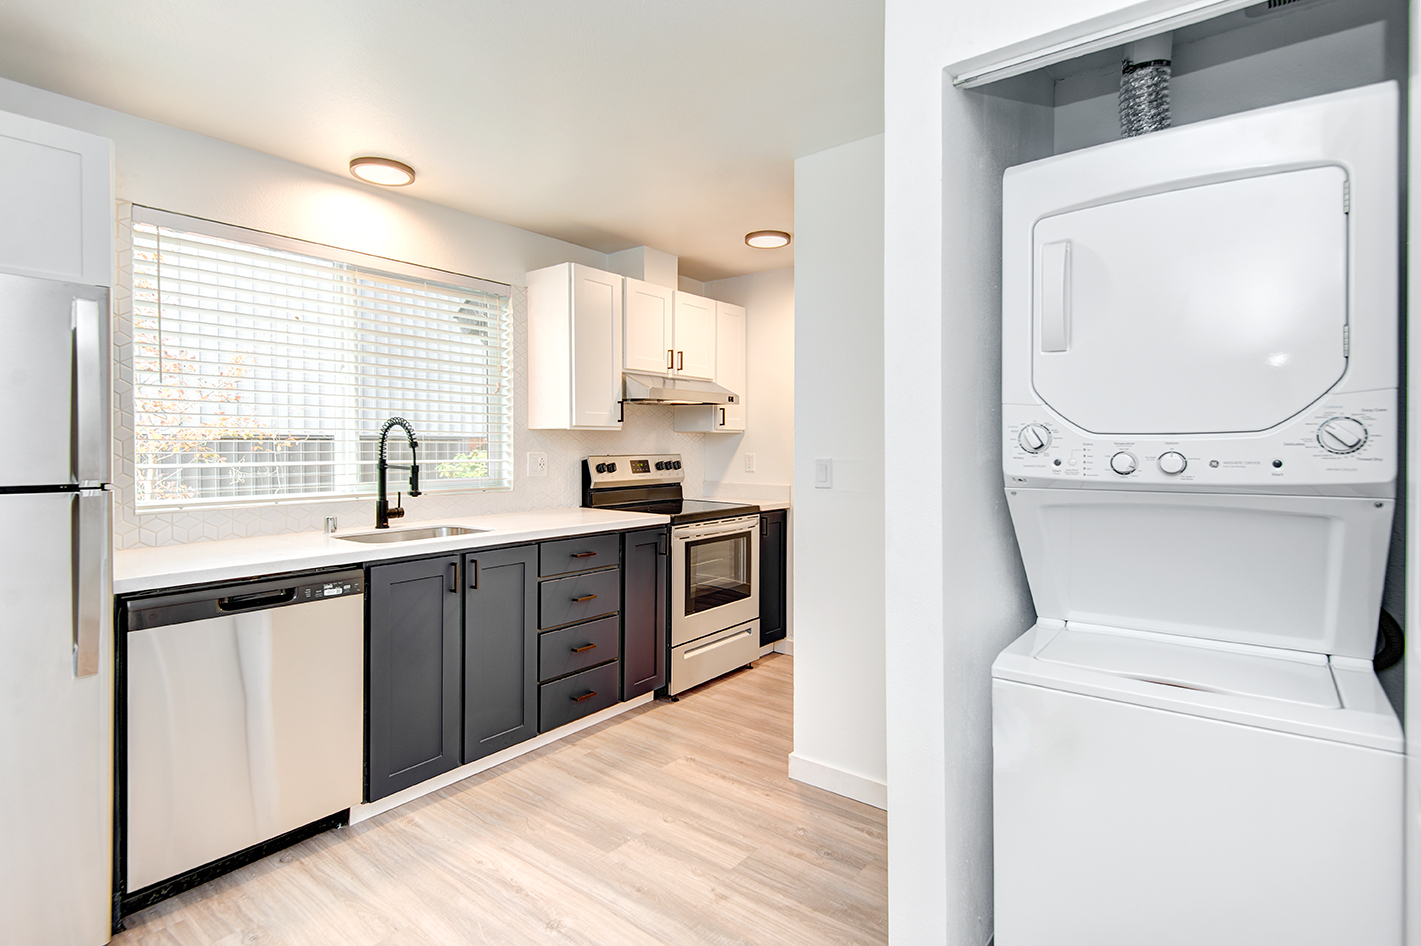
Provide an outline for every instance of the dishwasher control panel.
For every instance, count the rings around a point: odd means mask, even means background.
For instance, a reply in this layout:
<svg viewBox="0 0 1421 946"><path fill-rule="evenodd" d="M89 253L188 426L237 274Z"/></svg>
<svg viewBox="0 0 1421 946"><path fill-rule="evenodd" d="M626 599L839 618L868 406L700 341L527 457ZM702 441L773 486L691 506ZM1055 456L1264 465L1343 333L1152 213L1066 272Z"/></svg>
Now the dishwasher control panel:
<svg viewBox="0 0 1421 946"><path fill-rule="evenodd" d="M363 575L354 576L342 576L340 580L308 584L300 586L297 590L296 598L302 602L346 595L357 595L363 592Z"/></svg>

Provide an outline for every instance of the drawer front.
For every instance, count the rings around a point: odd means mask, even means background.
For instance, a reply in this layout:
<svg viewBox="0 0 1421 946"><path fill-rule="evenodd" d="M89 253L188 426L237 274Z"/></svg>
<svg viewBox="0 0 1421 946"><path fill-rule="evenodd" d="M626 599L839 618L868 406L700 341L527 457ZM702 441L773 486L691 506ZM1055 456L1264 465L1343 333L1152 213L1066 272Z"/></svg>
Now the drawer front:
<svg viewBox="0 0 1421 946"><path fill-rule="evenodd" d="M541 634L539 640L539 681L545 681L617 658L619 654L619 617L614 616Z"/></svg>
<svg viewBox="0 0 1421 946"><path fill-rule="evenodd" d="M539 577L549 577L619 564L619 547L620 537L618 533L592 535L539 543Z"/></svg>
<svg viewBox="0 0 1421 946"><path fill-rule="evenodd" d="M540 686L540 732L545 732L618 703L619 663L615 661Z"/></svg>
<svg viewBox="0 0 1421 946"><path fill-rule="evenodd" d="M620 605L620 569L613 569L542 582L540 586L540 628L551 628L618 612Z"/></svg>

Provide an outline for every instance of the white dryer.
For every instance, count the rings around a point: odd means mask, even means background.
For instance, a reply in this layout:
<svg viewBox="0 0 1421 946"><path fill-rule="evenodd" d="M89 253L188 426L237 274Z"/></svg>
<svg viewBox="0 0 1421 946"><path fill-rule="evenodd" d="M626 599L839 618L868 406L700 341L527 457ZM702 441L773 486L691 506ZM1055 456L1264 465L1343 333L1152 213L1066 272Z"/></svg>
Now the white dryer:
<svg viewBox="0 0 1421 946"><path fill-rule="evenodd" d="M1010 168L1003 179L1003 458L1007 498L1039 621L999 656L993 667L996 946L1401 943L1402 730L1371 669L1393 508L1397 456L1397 87L1387 83L1171 129Z"/></svg>

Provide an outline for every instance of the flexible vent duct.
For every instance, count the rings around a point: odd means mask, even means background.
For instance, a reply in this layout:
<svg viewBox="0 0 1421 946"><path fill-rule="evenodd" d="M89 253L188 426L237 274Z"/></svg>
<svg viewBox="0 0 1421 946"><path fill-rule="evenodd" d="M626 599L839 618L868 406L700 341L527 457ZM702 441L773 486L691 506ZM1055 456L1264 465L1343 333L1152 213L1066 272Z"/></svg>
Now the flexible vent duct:
<svg viewBox="0 0 1421 946"><path fill-rule="evenodd" d="M1132 137L1169 127L1171 123L1170 102L1170 88L1172 45L1172 35L1167 33L1131 44L1123 64L1119 97L1119 113L1122 137Z"/></svg>

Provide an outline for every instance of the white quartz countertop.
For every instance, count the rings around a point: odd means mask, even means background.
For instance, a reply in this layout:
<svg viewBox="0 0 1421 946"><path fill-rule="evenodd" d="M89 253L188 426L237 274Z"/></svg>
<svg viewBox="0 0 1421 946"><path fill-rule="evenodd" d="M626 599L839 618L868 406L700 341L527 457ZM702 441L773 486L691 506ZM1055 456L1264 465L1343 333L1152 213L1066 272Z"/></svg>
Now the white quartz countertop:
<svg viewBox="0 0 1421 946"><path fill-rule="evenodd" d="M394 543L369 544L339 539L340 534L304 533L216 541L117 551L114 556L114 594L123 594L212 582L247 579L288 572L422 556L586 534L663 526L669 522L668 516L575 507L472 517L396 522L392 531L448 524L489 531L472 534ZM343 532L369 531L367 526Z"/></svg>

